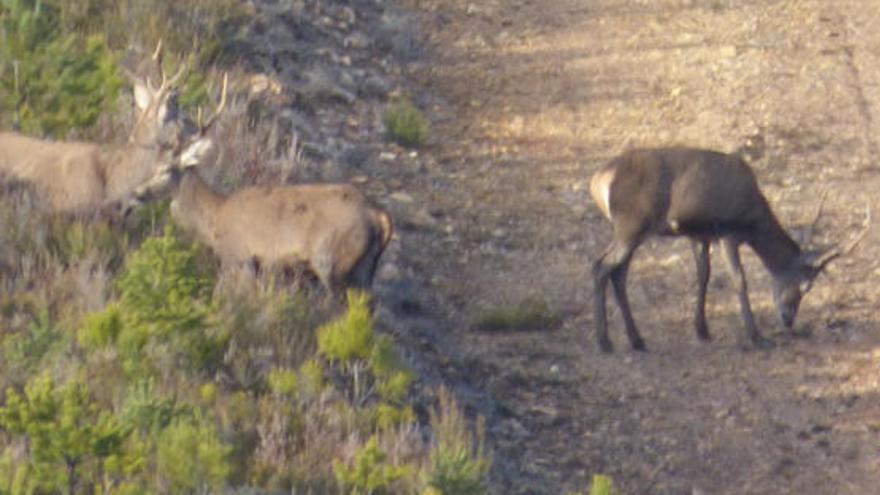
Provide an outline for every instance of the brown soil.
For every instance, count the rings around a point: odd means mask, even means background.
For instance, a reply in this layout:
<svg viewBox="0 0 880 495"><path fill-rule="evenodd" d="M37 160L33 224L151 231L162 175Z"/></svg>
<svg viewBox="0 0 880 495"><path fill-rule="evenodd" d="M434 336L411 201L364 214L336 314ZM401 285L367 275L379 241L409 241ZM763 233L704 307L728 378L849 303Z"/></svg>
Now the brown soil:
<svg viewBox="0 0 880 495"><path fill-rule="evenodd" d="M738 344L743 332L735 295L723 268L713 273L708 310L713 342L700 343L691 328L696 272L685 240L653 240L639 249L630 276L630 299L650 352L629 351L615 308L610 330L618 351L610 356L598 353L592 332L590 263L609 240L611 230L587 196L590 174L612 156L630 147L682 144L732 151L755 133L765 137L766 155L752 164L781 222L790 227L809 217L822 190L830 190L818 242L844 241L858 231L867 203L877 210L877 137L880 130L880 4L874 0L636 0L413 0L429 37L430 56L416 69L433 122L432 145L417 157L422 165L410 171L403 200L424 206L424 211L401 223L401 263L436 296L434 317L420 320L416 302L399 307L415 321L408 330L427 347L436 346L444 373L486 418L494 454L493 491L500 494L555 494L587 490L593 473L608 474L626 494L863 494L880 492L880 328L877 315L878 228L847 258L835 263L805 298L794 333L780 330L771 304L768 277L754 256L744 248L753 304L760 326L778 345L769 351L742 351ZM543 297L564 320L561 328L526 332L478 332L471 328L482 307L514 305L526 297ZM448 327L433 343L429 334Z"/></svg>

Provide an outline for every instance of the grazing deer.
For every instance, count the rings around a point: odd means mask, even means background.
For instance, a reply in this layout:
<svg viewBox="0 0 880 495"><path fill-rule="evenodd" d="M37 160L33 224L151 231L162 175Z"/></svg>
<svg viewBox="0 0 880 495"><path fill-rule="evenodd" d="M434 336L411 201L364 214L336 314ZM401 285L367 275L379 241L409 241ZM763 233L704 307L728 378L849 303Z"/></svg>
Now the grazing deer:
<svg viewBox="0 0 880 495"><path fill-rule="evenodd" d="M86 142L55 142L9 132L0 132L0 174L33 187L41 201L52 211L77 214L92 213L125 203L134 193L136 188L153 177L160 166L170 163L173 148L178 147L181 130L173 88L181 76L184 67L169 79L161 68L161 41L152 57L161 70L161 84L155 88L148 78L134 82L135 101L140 113L126 145L103 145Z"/></svg>
<svg viewBox="0 0 880 495"><path fill-rule="evenodd" d="M370 288L381 255L392 237L393 227L390 216L384 211L370 205L362 194L351 184L309 184L269 187L247 187L227 195L216 192L197 174L196 167L212 146L212 139L203 136L222 110L225 100L225 81L219 109L210 122L201 126L200 135L181 153L177 164L165 170L140 191L138 201L148 200L167 191L172 191L171 212L178 224L209 246L224 266L250 265L256 268L281 269L304 266L314 273L330 294L338 294L342 288Z"/></svg>
<svg viewBox="0 0 880 495"><path fill-rule="evenodd" d="M739 155L689 148L666 148L629 151L613 159L592 176L590 190L593 199L613 227L613 241L593 265L594 291L594 320L599 348L606 353L614 350L607 333L606 288L610 278L617 304L621 310L627 335L633 349L644 350L645 346L632 316L626 290L627 273L634 251L649 236L685 236L691 239L697 268L698 284L695 324L697 336L704 341L710 338L705 316L705 300L710 271L709 248L712 241L719 241L737 286L741 315L748 337L755 346L764 347L770 344L759 332L750 308L746 279L739 256L739 246L744 243L753 249L773 278L773 297L782 324L787 328L792 327L802 297L829 262L854 248L867 231L867 225L848 248L824 253L803 251L781 226L759 188L752 170Z"/></svg>

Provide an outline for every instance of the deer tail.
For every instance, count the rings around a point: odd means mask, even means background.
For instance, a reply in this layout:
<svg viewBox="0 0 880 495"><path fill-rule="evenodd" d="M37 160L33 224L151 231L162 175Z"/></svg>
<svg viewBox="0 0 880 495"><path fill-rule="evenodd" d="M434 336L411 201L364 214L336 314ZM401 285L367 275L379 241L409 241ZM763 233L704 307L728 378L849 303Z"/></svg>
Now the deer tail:
<svg viewBox="0 0 880 495"><path fill-rule="evenodd" d="M380 210L373 210L373 216L379 228L381 234L380 239L382 249L384 250L392 238L394 231L393 223L391 217L387 212Z"/></svg>

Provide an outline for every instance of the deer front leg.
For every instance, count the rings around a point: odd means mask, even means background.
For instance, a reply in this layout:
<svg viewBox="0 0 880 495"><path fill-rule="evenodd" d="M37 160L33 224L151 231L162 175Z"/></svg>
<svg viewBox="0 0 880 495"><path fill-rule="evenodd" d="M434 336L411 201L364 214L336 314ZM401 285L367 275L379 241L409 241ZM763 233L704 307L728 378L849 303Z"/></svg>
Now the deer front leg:
<svg viewBox="0 0 880 495"><path fill-rule="evenodd" d="M753 345L757 347L768 347L771 343L760 334L754 319L750 306L746 277L741 262L738 250L740 244L735 239L729 238L722 238L721 243L726 259L738 291L741 317L746 328L747 334Z"/></svg>
<svg viewBox="0 0 880 495"><path fill-rule="evenodd" d="M706 240L692 241L692 248L696 265L698 281L697 303L695 310L695 322L696 332L699 339L707 342L711 337L709 333L705 315L705 304L708 284L710 276L710 241Z"/></svg>

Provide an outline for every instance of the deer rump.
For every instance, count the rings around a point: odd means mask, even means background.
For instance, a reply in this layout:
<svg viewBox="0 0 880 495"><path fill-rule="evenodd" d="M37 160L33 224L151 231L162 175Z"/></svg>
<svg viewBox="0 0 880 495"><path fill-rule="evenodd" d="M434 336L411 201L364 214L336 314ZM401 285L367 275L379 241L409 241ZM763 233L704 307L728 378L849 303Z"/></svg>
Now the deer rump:
<svg viewBox="0 0 880 495"><path fill-rule="evenodd" d="M184 176L177 196L172 204L172 212L181 225L195 232L215 253L224 265L252 264L257 269L285 269L303 266L313 273L331 293L345 287L368 288L372 282L378 259L391 237L391 223L387 214L368 205L362 194L352 186L341 184L310 184L279 187L248 187L224 197L211 191L196 174L191 172Z"/></svg>

